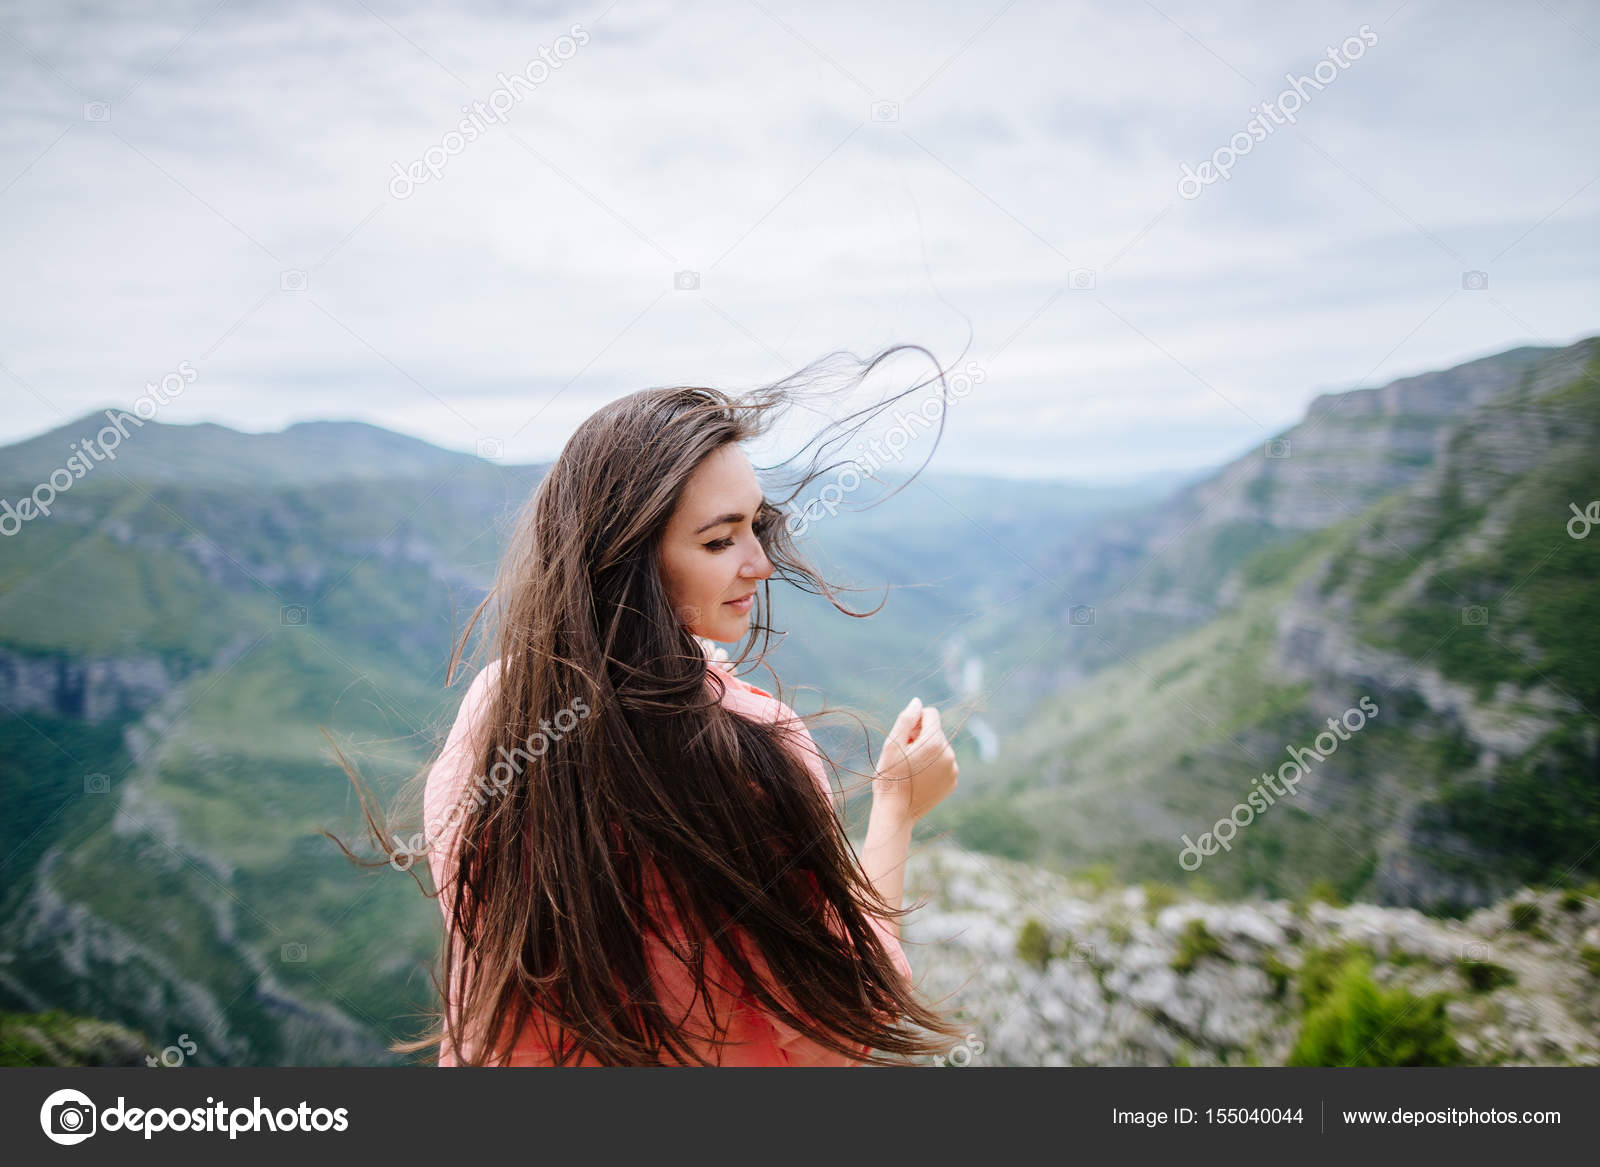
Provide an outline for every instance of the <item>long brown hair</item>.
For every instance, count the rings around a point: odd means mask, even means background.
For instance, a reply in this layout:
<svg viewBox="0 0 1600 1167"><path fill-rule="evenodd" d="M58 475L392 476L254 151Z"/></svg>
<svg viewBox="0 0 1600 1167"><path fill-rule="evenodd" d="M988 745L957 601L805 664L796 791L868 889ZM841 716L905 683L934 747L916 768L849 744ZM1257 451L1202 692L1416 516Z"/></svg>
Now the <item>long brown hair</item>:
<svg viewBox="0 0 1600 1167"><path fill-rule="evenodd" d="M862 869L838 816L782 725L752 721L724 706L708 686L707 655L669 603L659 565L660 538L689 476L714 450L767 435L835 353L783 382L739 397L703 387L655 388L613 400L580 424L517 518L498 576L451 652L452 677L475 625L485 624L478 649L499 667L476 744L474 774L486 774L565 708L587 713L534 758L495 796L464 807L448 891L461 961L448 935L442 947L442 1008L427 1036L389 1047L407 1054L449 1042L464 1064L507 1063L511 1048L490 1049L502 1034L519 1034L536 1011L562 1033L555 1065L587 1056L603 1065L708 1064L654 994L646 936L659 935L705 995L710 944L765 1011L826 1048L870 1064L896 1064L945 1050L963 1033L907 984L865 913L891 920L914 910L887 905ZM854 422L886 403L831 423L800 452L813 455L792 480L789 496L774 501L767 485L756 530L777 577L852 613L799 553L784 515L803 487L833 466L820 466ZM737 664L770 636L771 580L762 582ZM664 897L693 940L683 952L661 933L651 906ZM394 853L352 766L339 754L386 862ZM918 348L898 345L856 365L856 384L895 353ZM783 984L764 984L743 946L748 942Z"/></svg>

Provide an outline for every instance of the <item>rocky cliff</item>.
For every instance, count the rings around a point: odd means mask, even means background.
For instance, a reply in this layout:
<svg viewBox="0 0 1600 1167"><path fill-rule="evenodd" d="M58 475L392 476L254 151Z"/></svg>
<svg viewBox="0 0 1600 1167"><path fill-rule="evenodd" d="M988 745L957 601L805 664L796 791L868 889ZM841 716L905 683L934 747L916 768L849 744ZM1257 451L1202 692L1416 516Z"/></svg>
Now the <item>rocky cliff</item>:
<svg viewBox="0 0 1600 1167"><path fill-rule="evenodd" d="M908 871L906 904L927 900L905 923L905 947L923 993L953 1011L974 1035L947 1063L1001 1066L1270 1065L1289 1063L1306 1024L1307 1007L1332 959L1365 961L1380 992L1412 1005L1413 1018L1432 997L1442 1004L1440 1027L1465 1064L1600 1064L1600 902L1593 893L1524 891L1459 921L1432 919L1408 909L1269 901L1217 903L1186 899L1165 884L1131 887L1087 884L998 858L937 844L916 847Z"/></svg>

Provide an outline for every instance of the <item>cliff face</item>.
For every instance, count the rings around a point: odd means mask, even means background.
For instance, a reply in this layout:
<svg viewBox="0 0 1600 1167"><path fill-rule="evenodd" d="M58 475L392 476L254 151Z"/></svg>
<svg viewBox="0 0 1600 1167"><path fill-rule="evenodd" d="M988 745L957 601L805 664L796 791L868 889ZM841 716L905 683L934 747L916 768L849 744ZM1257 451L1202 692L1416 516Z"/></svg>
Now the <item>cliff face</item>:
<svg viewBox="0 0 1600 1167"><path fill-rule="evenodd" d="M1564 817L1586 818L1597 797L1582 776L1600 755L1592 712L1597 692L1590 648L1600 595L1594 585L1600 557L1566 530L1570 501L1587 504L1600 428L1599 342L1589 341L1539 361L1520 386L1495 396L1442 433L1437 458L1416 483L1374 507L1296 588L1279 613L1275 661L1283 676L1309 685L1313 704L1328 705L1355 686L1378 687L1408 699L1407 727L1417 736L1450 741L1455 763L1420 781L1402 765L1379 765L1369 777L1396 810L1376 876L1375 895L1388 902L1482 904L1525 879L1554 877L1562 866L1584 863L1575 832L1571 855L1549 872L1518 862L1475 809L1498 798L1512 811L1511 801L1534 793L1504 794L1521 773L1549 769L1573 783L1570 817L1545 813L1544 830L1557 834Z"/></svg>
<svg viewBox="0 0 1600 1167"><path fill-rule="evenodd" d="M1094 607L1094 636L1063 636L1058 651L1020 664L1018 695L1056 693L1135 653L1210 620L1238 600L1238 567L1252 552L1351 520L1380 500L1418 482L1439 459L1452 427L1480 406L1513 390L1530 375L1540 390L1561 381L1582 358L1582 345L1566 349L1520 348L1448 369L1400 379L1382 387L1316 397L1303 421L1145 511L1115 520L1052 549L1044 537L1039 567L1063 598L1054 619L1066 624L1069 604ZM1029 634L1009 614L1000 612L976 640L998 657ZM1024 700L1010 714L1013 723L1025 719L1032 711Z"/></svg>
<svg viewBox="0 0 1600 1167"><path fill-rule="evenodd" d="M1407 483L1333 523L1295 532L1264 522L1225 529L1214 524L1231 496L1237 517L1249 480L1339 498L1377 487L1347 460L1303 458L1304 442L1283 458L1236 464L1201 490L1223 492L1178 538L1078 626L1055 604L1059 628L990 651L984 671L1006 677L1010 659L1031 658L1032 677L1016 676L996 705L1005 747L965 769L963 788L940 815L966 845L1068 870L1106 862L1122 880L1200 878L1227 895L1298 896L1316 878L1330 879L1346 897L1452 914L1492 904L1524 885L1600 874L1591 847L1600 809L1600 732L1590 711L1600 707L1600 538L1577 539L1566 530L1572 507L1594 497L1593 450L1600 441L1600 340L1537 357L1509 387L1493 362L1460 382L1440 377L1355 399L1351 415L1391 417L1396 408L1435 418L1429 463L1409 468ZM1177 866L1182 836L1198 837L1244 802L1256 783L1365 697L1384 712L1324 760L1198 875ZM1058 690L1029 689L1048 674Z"/></svg>
<svg viewBox="0 0 1600 1167"><path fill-rule="evenodd" d="M1384 992L1403 989L1419 1001L1442 994L1447 1030L1468 1064L1600 1064L1600 902L1592 895L1523 892L1460 921L1434 920L1408 909L1263 901L1220 904L1178 899L1169 887L1093 887L1027 866L942 845L915 848L908 872L906 903L928 900L905 924L906 948L923 994L936 1003L948 993L974 1037L949 1065L1079 1066L1287 1064L1301 1034L1317 968L1333 953L1358 952L1372 963L1372 979ZM1029 960L1019 955L1019 939L1028 930L1034 937Z"/></svg>
<svg viewBox="0 0 1600 1167"><path fill-rule="evenodd" d="M82 657L66 653L28 653L0 647L0 704L18 714L36 714L94 722L141 715L160 701L187 674L181 662L152 652L118 657Z"/></svg>

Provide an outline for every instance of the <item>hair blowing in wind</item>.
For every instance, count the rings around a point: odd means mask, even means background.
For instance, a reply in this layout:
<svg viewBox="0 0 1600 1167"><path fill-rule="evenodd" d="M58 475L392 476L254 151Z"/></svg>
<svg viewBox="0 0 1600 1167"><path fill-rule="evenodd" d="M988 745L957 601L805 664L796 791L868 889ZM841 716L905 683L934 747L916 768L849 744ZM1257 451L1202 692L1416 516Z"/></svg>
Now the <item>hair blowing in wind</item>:
<svg viewBox="0 0 1600 1167"><path fill-rule="evenodd" d="M707 654L670 601L661 570L661 537L687 479L709 454L768 434L838 353L777 384L739 396L693 386L635 392L600 408L578 427L515 521L497 577L451 653L451 675L480 619L479 651L500 667L474 751L479 776L521 746L524 763L499 793L461 808L451 878L442 882L456 933L442 945L442 1007L426 1037L390 1046L406 1054L448 1043L469 1064L506 1064L507 1046L533 1020L558 1066L586 1057L602 1065L715 1064L696 1050L726 1031L727 1018L713 1016L705 990L716 969L746 988L760 1008L826 1048L868 1063L895 1064L944 1050L963 1033L907 984L866 914L889 920L913 910L885 903L865 873L834 808L799 756L791 728L744 718L720 703L708 680ZM851 425L945 376L939 375L877 405L835 420L777 468L789 471L786 497L766 474L754 530L774 570L759 586L740 660L769 639L773 581L825 596L842 614L858 618L798 552L784 519L787 506L809 483L841 463L822 466L852 435ZM685 1018L664 1008L652 987L651 937L688 971L701 1006ZM560 710L589 711L535 757L524 747ZM376 821L358 773L338 755L361 796L366 823L389 861L391 833ZM857 383L896 352L926 350L904 345L852 364ZM682 929L662 927L666 907ZM774 972L763 981L752 955Z"/></svg>

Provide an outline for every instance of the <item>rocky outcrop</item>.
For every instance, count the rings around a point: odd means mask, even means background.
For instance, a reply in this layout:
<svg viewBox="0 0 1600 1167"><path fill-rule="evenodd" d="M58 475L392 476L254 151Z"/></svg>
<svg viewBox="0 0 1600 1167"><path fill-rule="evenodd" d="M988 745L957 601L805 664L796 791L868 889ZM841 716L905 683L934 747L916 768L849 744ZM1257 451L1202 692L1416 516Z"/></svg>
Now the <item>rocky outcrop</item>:
<svg viewBox="0 0 1600 1167"><path fill-rule="evenodd" d="M0 705L14 714L36 714L94 722L120 717L137 716L154 706L188 674L184 662L150 652L110 658L84 658L61 652L33 653L0 647Z"/></svg>
<svg viewBox="0 0 1600 1167"><path fill-rule="evenodd" d="M927 902L903 922L905 947L923 994L969 1026L974 1039L947 1064L1027 1066L1285 1064L1301 1028L1301 971L1315 954L1352 945L1371 955L1377 984L1405 987L1419 997L1444 992L1450 1029L1469 1063L1600 1065L1600 964L1600 900L1571 893L1525 891L1460 921L1429 918L1411 909L1274 902L1213 903L1173 899L1171 889L1113 888L1100 890L1036 868L943 845L916 848L908 868L905 903ZM1042 927L1044 963L1018 956L1019 937L1030 918ZM1474 970L1490 970L1474 985Z"/></svg>

